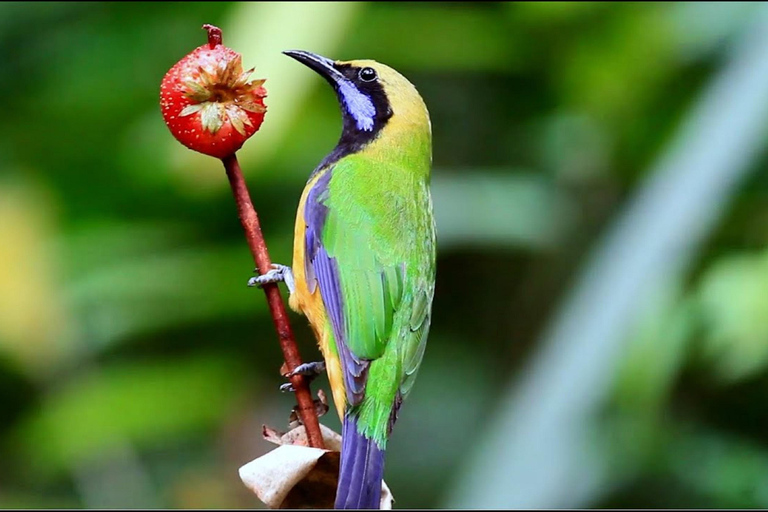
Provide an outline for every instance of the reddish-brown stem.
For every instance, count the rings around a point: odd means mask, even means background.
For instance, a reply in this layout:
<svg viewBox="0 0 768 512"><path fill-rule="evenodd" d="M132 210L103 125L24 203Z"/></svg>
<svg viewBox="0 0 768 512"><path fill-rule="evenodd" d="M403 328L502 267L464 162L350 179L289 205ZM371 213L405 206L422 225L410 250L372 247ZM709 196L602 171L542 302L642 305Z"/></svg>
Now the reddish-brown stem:
<svg viewBox="0 0 768 512"><path fill-rule="evenodd" d="M208 34L208 39L209 47L212 49L221 44L222 44L222 33L221 29L217 27L210 24L205 24L201 27L206 30Z"/></svg>
<svg viewBox="0 0 768 512"><path fill-rule="evenodd" d="M260 274L268 272L271 268L271 260L261 230L257 214L252 204L241 169L235 154L222 159L236 203L239 216L255 263ZM264 289L271 314L277 331L287 370L291 371L302 363L288 319L287 313L278 288L276 284L264 284ZM298 415L305 426L310 446L324 449L324 445L314 404L309 386L304 377L299 374L290 378L298 404Z"/></svg>

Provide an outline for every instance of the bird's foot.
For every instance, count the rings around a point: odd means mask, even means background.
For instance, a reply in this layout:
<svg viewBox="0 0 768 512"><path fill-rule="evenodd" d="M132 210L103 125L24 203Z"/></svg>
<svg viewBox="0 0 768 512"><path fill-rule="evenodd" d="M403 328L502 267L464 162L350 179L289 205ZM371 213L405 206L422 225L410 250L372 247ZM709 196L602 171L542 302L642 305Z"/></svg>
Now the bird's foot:
<svg viewBox="0 0 768 512"><path fill-rule="evenodd" d="M250 278L247 284L250 288L256 286L260 288L265 284L274 283L285 282L288 289L291 294L295 291L295 282L291 267L279 264L271 264L272 269L266 273L257 277ZM256 268L255 272L259 272Z"/></svg>
<svg viewBox="0 0 768 512"><path fill-rule="evenodd" d="M323 416L328 412L329 408L324 391L320 389L317 393L318 398L313 400L315 411L318 417L319 418ZM293 429L303 424L298 413L298 406L294 406L289 417L289 429Z"/></svg>
<svg viewBox="0 0 768 512"><path fill-rule="evenodd" d="M325 371L326 365L324 361L319 361L317 362L311 362L302 364L298 366L291 372L286 373L284 377L289 378L295 375L303 375L308 383L315 379L319 375ZM290 382L281 385L279 389L283 392L293 392L295 390Z"/></svg>
<svg viewBox="0 0 768 512"><path fill-rule="evenodd" d="M292 371L285 375L285 376L289 378L295 375L302 375L306 377L313 378L323 373L326 369L326 365L325 361L318 361L316 362L310 362L299 365Z"/></svg>

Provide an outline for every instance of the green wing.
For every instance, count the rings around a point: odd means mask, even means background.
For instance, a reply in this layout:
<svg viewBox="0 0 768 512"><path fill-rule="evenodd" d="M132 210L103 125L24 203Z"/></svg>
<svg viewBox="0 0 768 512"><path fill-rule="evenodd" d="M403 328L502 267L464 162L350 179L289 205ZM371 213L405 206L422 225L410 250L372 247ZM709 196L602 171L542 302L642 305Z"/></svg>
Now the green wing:
<svg viewBox="0 0 768 512"><path fill-rule="evenodd" d="M358 405L364 396L370 396L391 407L395 394L403 384L402 394L406 394L423 355L434 287L434 230L428 191L425 184L416 183L413 176L405 170L353 156L339 161L330 172L330 177L310 198L322 208L307 216L308 232L314 227L318 232L319 243L311 262L333 328L338 350L342 360L348 399L352 405ZM308 211L317 207L307 204Z"/></svg>

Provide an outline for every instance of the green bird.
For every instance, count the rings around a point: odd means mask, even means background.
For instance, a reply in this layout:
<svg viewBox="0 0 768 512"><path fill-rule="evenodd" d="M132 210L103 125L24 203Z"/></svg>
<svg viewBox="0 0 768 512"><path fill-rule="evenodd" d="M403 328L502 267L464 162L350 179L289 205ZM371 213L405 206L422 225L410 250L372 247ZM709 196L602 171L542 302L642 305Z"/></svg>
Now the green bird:
<svg viewBox="0 0 768 512"><path fill-rule="evenodd" d="M341 463L335 508L379 508L386 445L402 402L411 389L424 353L429 330L435 283L435 229L430 191L431 147L431 124L426 106L413 84L392 68L371 60L336 61L305 51L285 51L289 55L323 76L333 86L341 106L343 128L339 143L312 172L300 200L297 213L292 267L277 265L268 273L252 279L250 284L285 281L290 291L290 306L307 317L318 340L325 362L304 364L295 371L304 374L327 370L335 405L343 423Z"/></svg>

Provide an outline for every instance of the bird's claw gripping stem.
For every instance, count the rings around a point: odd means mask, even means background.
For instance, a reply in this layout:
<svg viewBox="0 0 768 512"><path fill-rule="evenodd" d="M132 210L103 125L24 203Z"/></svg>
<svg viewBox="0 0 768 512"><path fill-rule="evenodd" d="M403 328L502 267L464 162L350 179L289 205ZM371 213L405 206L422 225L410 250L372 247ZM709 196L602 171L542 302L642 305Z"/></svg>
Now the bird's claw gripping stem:
<svg viewBox="0 0 768 512"><path fill-rule="evenodd" d="M308 383L315 379L319 375L325 371L326 365L324 361L320 361L318 362L311 362L302 364L298 366L291 372L285 374L286 379L296 375L303 375ZM281 385L279 389L283 392L293 392L295 390L290 382Z"/></svg>
<svg viewBox="0 0 768 512"><path fill-rule="evenodd" d="M289 266L278 264L271 264L272 269L266 273L257 277L250 278L247 284L250 287L256 286L260 288L265 284L274 283L285 282L288 289L291 294L295 291L295 280L291 269Z"/></svg>
<svg viewBox="0 0 768 512"><path fill-rule="evenodd" d="M286 375L286 377L291 377L295 375L302 375L306 377L313 378L321 374L326 370L326 365L324 361L319 361L317 362L310 362L299 365L291 372Z"/></svg>

